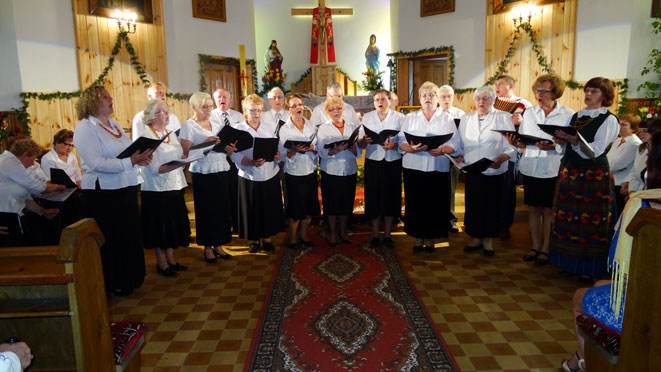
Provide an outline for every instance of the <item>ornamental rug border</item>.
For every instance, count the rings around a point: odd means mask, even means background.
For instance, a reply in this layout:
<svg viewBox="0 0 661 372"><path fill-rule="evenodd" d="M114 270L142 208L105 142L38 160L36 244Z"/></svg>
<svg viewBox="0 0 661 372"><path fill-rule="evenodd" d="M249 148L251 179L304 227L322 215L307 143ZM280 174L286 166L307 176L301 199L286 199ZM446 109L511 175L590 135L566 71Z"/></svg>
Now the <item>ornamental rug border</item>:
<svg viewBox="0 0 661 372"><path fill-rule="evenodd" d="M334 247L315 241L317 246L310 250L281 248L261 313L258 325L254 333L244 371L248 372L285 371L345 371L349 372L368 371L437 371L456 372L459 368L412 284L409 276L402 266L395 250L379 248L371 249L357 245ZM322 280L334 282L330 297L316 297L312 292L319 290L308 283L295 272L297 263L309 270ZM309 308L303 324L283 329L292 315L302 308ZM353 293L349 288L352 280L361 275L368 277L371 282L355 286ZM370 306L378 302L390 312L381 314L374 313ZM377 268L364 267L371 259ZM383 352L386 344L393 348L392 352ZM384 358L381 360L371 360L375 356ZM304 335L300 339L292 334ZM329 298L324 305L322 298ZM308 312L311 306L315 312ZM310 348L310 344L320 345Z"/></svg>

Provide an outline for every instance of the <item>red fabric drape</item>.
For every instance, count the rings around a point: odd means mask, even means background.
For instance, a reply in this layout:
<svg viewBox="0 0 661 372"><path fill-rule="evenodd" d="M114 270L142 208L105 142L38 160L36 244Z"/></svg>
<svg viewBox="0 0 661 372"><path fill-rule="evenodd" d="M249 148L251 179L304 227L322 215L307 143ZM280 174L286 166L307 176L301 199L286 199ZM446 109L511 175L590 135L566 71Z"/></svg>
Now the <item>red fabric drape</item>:
<svg viewBox="0 0 661 372"><path fill-rule="evenodd" d="M311 38L311 45L310 64L318 64L320 37L320 32L321 16L318 7L313 10L313 16ZM329 63L335 63L334 38L332 25L331 10L330 8L325 8L324 14L325 34L327 54Z"/></svg>

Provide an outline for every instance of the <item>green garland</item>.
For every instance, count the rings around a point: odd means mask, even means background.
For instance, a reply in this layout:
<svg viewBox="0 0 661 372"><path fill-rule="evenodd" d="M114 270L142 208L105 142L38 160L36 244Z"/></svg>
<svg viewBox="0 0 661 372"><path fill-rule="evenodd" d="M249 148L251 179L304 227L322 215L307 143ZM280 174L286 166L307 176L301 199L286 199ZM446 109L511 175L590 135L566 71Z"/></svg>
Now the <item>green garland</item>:
<svg viewBox="0 0 661 372"><path fill-rule="evenodd" d="M223 64L240 66L240 60L236 58L230 57L216 57L202 54L198 54L199 62L199 70L200 82L199 80L200 91L205 92L208 88L206 83L204 67L206 63ZM257 74L255 60L251 59L246 59L246 65L253 65L252 71L253 75L254 91L258 92Z"/></svg>
<svg viewBox="0 0 661 372"><path fill-rule="evenodd" d="M309 67L300 77L294 84L297 85L301 83L307 77L311 74L311 67Z"/></svg>
<svg viewBox="0 0 661 372"><path fill-rule="evenodd" d="M394 64L393 69L397 70L397 57L413 57L418 56L422 54L429 53L439 54L440 53L448 53L449 69L449 85L454 86L455 80L454 74L455 68L455 61L454 50L453 46L440 46L440 47L421 49L423 50L404 52L405 51L400 51L390 54L389 57L394 57L393 65Z"/></svg>

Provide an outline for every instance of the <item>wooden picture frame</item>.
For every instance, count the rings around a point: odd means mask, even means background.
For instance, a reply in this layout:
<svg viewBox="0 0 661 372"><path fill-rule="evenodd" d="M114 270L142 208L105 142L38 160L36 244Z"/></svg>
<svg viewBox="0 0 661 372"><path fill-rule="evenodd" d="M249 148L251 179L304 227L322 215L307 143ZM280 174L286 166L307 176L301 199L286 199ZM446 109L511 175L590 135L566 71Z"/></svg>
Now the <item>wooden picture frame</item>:
<svg viewBox="0 0 661 372"><path fill-rule="evenodd" d="M453 12L455 11L455 0L420 0L420 16L423 17Z"/></svg>
<svg viewBox="0 0 661 372"><path fill-rule="evenodd" d="M659 16L660 15L658 15L661 10L661 0L652 0L651 17L656 18Z"/></svg>
<svg viewBox="0 0 661 372"><path fill-rule="evenodd" d="M539 0L535 1L523 0L493 0L493 14L496 14L510 11L510 10L519 5L524 4L530 3L533 5L540 6L555 3L564 2L564 0Z"/></svg>
<svg viewBox="0 0 661 372"><path fill-rule="evenodd" d="M146 23L153 23L153 15L152 0L88 0L89 10L89 14L107 18L113 18L116 9L121 9L135 11L137 15L137 22Z"/></svg>
<svg viewBox="0 0 661 372"><path fill-rule="evenodd" d="M221 22L226 22L226 4L225 0L192 0L192 9L193 17L196 18L211 20Z"/></svg>

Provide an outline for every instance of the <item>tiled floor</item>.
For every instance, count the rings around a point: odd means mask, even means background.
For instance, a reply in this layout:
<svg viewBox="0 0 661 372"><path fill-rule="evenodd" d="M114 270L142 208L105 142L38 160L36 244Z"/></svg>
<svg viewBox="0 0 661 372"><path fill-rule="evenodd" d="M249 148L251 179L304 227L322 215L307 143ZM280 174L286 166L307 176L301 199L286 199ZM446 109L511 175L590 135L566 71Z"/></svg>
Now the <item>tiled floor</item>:
<svg viewBox="0 0 661 372"><path fill-rule="evenodd" d="M411 250L412 240L400 231L395 236L396 248L403 264L462 371L557 371L561 361L575 350L570 306L572 291L581 286L575 278L563 278L552 266L538 267L520 260L530 245L525 209L520 209L509 240L495 240L496 256L489 258L476 254L465 254L462 249L469 239L464 233L451 234L449 244L439 244L433 254L413 254ZM113 297L110 306L113 320L132 319L145 321L148 329L145 347L142 351L142 371L242 371L277 257L277 251L270 254L247 254L247 241L235 241L227 250L235 255L234 259L207 265L202 259L202 248L195 246L179 249L176 253L181 263L189 266L189 270L175 278L165 278L156 274L153 252L146 252L148 274L144 286L127 298ZM353 242L365 240L368 236L354 236ZM458 209L461 213L462 195L458 194ZM281 243L284 237L282 232L274 240Z"/></svg>

